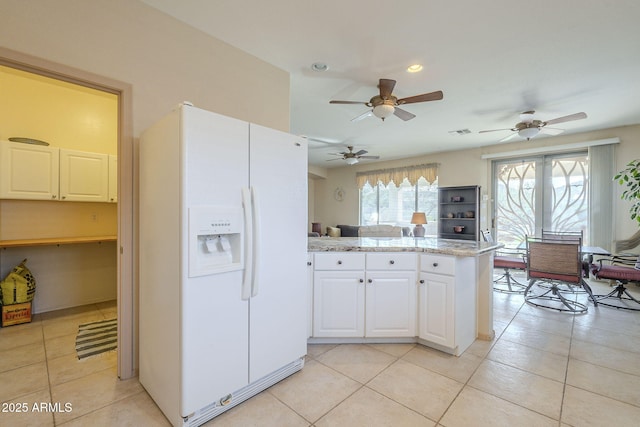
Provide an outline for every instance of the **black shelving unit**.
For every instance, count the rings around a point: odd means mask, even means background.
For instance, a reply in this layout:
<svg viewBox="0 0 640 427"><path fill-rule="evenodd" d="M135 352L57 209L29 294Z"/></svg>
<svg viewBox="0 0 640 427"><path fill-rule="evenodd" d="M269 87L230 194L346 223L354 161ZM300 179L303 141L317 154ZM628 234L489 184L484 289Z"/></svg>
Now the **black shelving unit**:
<svg viewBox="0 0 640 427"><path fill-rule="evenodd" d="M460 186L456 187L439 187L439 214L438 237L442 238L451 239L471 240L478 241L480 236L480 186ZM461 232L456 232L453 228L459 226L464 227Z"/></svg>

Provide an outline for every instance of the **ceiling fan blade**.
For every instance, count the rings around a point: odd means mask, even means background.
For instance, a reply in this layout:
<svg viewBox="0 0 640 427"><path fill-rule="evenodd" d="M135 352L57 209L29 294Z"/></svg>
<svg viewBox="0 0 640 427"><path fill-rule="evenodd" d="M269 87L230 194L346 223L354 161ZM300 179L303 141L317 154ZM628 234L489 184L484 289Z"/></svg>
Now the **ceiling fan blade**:
<svg viewBox="0 0 640 427"><path fill-rule="evenodd" d="M341 157L339 158L329 159L325 161L343 160L343 158Z"/></svg>
<svg viewBox="0 0 640 427"><path fill-rule="evenodd" d="M439 100L443 100L443 92L441 91L434 92L418 95L400 99L396 100L398 105L405 104L423 102Z"/></svg>
<svg viewBox="0 0 640 427"><path fill-rule="evenodd" d="M396 81L395 80L387 79L381 79L380 78L379 83L380 96L383 100L390 99L391 96L396 83Z"/></svg>
<svg viewBox="0 0 640 427"><path fill-rule="evenodd" d="M395 107L394 111L394 115L405 121L411 120L412 119L416 117L415 115L405 110Z"/></svg>
<svg viewBox="0 0 640 427"><path fill-rule="evenodd" d="M332 101L331 99L330 104L361 104L368 105L368 102L352 101L333 100Z"/></svg>
<svg viewBox="0 0 640 427"><path fill-rule="evenodd" d="M561 117L544 122L544 125L554 124L566 122L570 121L583 119L587 118L587 117L586 113L582 112L578 113L577 113Z"/></svg>
<svg viewBox="0 0 640 427"><path fill-rule="evenodd" d="M482 130L477 133L483 133L499 131L505 131L510 130L508 131L512 131L515 129L510 128L506 128L504 129L500 129L486 130Z"/></svg>
<svg viewBox="0 0 640 427"><path fill-rule="evenodd" d="M353 122L361 120L369 116L373 115L373 114L372 110L370 110L350 120Z"/></svg>
<svg viewBox="0 0 640 427"><path fill-rule="evenodd" d="M363 149L359 150L358 152L354 153L356 156L360 156L368 153L368 151Z"/></svg>
<svg viewBox="0 0 640 427"><path fill-rule="evenodd" d="M519 135L518 132L515 132L510 135L500 140L499 142L505 142Z"/></svg>
<svg viewBox="0 0 640 427"><path fill-rule="evenodd" d="M564 131L563 129L551 128L545 127L541 127L540 129L540 133L550 135L558 135Z"/></svg>
<svg viewBox="0 0 640 427"><path fill-rule="evenodd" d="M360 156L357 158L362 159L378 159L381 157L379 156Z"/></svg>

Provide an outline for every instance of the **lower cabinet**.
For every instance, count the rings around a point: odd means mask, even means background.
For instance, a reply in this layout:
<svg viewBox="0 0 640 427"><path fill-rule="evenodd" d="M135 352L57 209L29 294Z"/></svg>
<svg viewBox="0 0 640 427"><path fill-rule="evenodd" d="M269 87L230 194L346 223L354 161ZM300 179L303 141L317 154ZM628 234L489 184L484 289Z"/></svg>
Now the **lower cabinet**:
<svg viewBox="0 0 640 427"><path fill-rule="evenodd" d="M364 337L364 331L365 287L364 283L365 275L363 271L314 271L314 312L313 337Z"/></svg>
<svg viewBox="0 0 640 427"><path fill-rule="evenodd" d="M315 253L313 259L313 300L310 309L313 313L312 338L339 339L348 338L397 339L411 339L458 356L473 343L476 337L476 293L477 262L474 257L459 257L441 254L419 254L393 252L383 253L331 252L327 253Z"/></svg>
<svg viewBox="0 0 640 427"><path fill-rule="evenodd" d="M470 257L461 258L445 255L423 254L420 259L419 296L419 315L418 338L445 348L457 355L461 354L476 339L476 268L475 259Z"/></svg>
<svg viewBox="0 0 640 427"><path fill-rule="evenodd" d="M417 259L415 254L390 254L386 260L380 258L380 254L343 254L346 258L333 254L315 254L315 269L313 281L314 294L313 313L313 336L319 338L396 337L416 337L416 275ZM413 265L413 271L405 270L394 271L398 268L406 268L405 265Z"/></svg>
<svg viewBox="0 0 640 427"><path fill-rule="evenodd" d="M421 272L419 283L419 303L420 307L419 316L419 338L441 345L448 347L453 347L454 341L453 303L455 282L453 277L444 275L425 273Z"/></svg>

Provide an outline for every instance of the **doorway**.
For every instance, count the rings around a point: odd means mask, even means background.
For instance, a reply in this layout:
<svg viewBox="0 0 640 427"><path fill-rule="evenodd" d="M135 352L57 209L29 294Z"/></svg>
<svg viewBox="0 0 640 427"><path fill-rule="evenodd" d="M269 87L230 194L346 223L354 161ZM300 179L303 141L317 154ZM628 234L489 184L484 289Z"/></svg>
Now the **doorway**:
<svg viewBox="0 0 640 427"><path fill-rule="evenodd" d="M134 224L133 183L133 155L131 86L128 84L17 52L0 47L0 64L12 68L113 94L118 97L117 163L118 191L117 220L117 304L118 334L118 376L123 380L136 375L136 360L137 348L134 324L135 315L134 304L134 243L133 228Z"/></svg>
<svg viewBox="0 0 640 427"><path fill-rule="evenodd" d="M492 170L494 202L492 210L492 226L496 240L508 247L523 247L526 236L540 235L542 229L562 232L581 231L587 240L589 193L588 189L589 173L587 151L574 153L547 155L519 159L497 160L492 163Z"/></svg>

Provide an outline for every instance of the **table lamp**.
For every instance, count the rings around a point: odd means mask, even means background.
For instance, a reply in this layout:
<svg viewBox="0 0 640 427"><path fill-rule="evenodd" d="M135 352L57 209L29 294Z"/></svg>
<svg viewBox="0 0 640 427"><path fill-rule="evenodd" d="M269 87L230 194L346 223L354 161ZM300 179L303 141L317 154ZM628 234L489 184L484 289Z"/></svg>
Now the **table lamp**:
<svg viewBox="0 0 640 427"><path fill-rule="evenodd" d="M414 228L413 233L414 237L424 237L425 233L425 228L421 224L427 224L426 216L424 212L414 212L411 220L411 224L417 224Z"/></svg>

